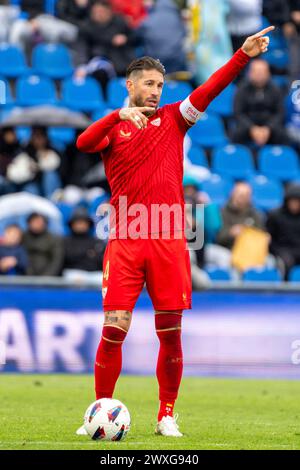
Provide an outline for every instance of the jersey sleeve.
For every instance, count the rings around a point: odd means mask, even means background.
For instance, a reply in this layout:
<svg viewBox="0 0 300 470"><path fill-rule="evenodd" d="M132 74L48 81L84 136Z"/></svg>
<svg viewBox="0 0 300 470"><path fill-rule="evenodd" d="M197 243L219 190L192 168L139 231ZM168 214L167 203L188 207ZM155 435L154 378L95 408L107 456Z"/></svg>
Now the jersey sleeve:
<svg viewBox="0 0 300 470"><path fill-rule="evenodd" d="M102 151L109 146L113 132L113 129L116 124L120 122L119 111L117 110L97 121L90 126L78 137L77 142L77 147L80 151L88 153L93 153Z"/></svg>
<svg viewBox="0 0 300 470"><path fill-rule="evenodd" d="M244 67L248 64L250 57L240 49L239 49L228 62L210 77L205 83L194 90L185 100L178 104L176 103L178 109L177 118L181 118L183 124L187 129L196 123L201 117L210 103L234 80ZM174 112L176 108L174 104Z"/></svg>

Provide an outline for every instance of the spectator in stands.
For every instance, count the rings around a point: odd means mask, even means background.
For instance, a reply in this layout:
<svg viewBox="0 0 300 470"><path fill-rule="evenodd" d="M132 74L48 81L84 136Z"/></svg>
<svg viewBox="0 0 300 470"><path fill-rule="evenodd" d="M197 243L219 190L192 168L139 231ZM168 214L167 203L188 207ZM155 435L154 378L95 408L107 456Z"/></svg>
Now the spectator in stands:
<svg viewBox="0 0 300 470"><path fill-rule="evenodd" d="M290 67L289 65L291 79L294 80L299 79L300 73L300 0L264 0L264 5L263 12L271 24L282 30L282 32L288 41L290 52Z"/></svg>
<svg viewBox="0 0 300 470"><path fill-rule="evenodd" d="M79 150L76 145L76 141L82 130L80 130L75 138L73 143L69 144L62 155L61 161L60 174L62 182L62 186L65 187L71 185L81 187L85 186L83 179L88 172L95 166L99 163L100 159L99 157L99 153L89 154L84 153Z"/></svg>
<svg viewBox="0 0 300 470"><path fill-rule="evenodd" d="M252 191L250 185L245 182L238 182L234 187L229 201L222 210L222 215L223 225L217 236L217 243L222 246L231 250L234 244L235 240L240 234L244 226L253 227L261 229L264 229L263 219L260 213L252 206Z"/></svg>
<svg viewBox="0 0 300 470"><path fill-rule="evenodd" d="M167 73L171 73L179 71L183 71L187 69L186 57L184 49L184 44L186 33L184 24L178 6L171 0L157 0L150 11L148 16L141 25L138 31L138 35L144 48L144 54L157 58L163 63L166 69Z"/></svg>
<svg viewBox="0 0 300 470"><path fill-rule="evenodd" d="M28 263L27 274L33 276L59 276L62 270L64 255L63 240L52 234L48 230L48 222L45 216L38 213L32 213L27 219L28 228L24 235L23 243L28 255L29 261Z"/></svg>
<svg viewBox="0 0 300 470"><path fill-rule="evenodd" d="M21 151L21 147L16 135L14 128L10 127L6 127L1 129L0 134L0 196L9 192L13 192L14 188L12 184L10 184L6 177L7 175L7 169L9 165L12 161L15 156Z"/></svg>
<svg viewBox="0 0 300 470"><path fill-rule="evenodd" d="M127 21L132 28L138 27L142 20L146 17L147 13L145 6L146 1L142 0L111 0L112 5L114 13L124 16Z"/></svg>
<svg viewBox="0 0 300 470"><path fill-rule="evenodd" d="M0 275L21 275L25 274L27 267L28 260L26 252L22 244L22 232L19 226L13 224L5 227L4 235L0 243Z"/></svg>
<svg viewBox="0 0 300 470"><path fill-rule="evenodd" d="M204 82L218 69L231 58L233 52L232 49L231 39L228 31L227 22L228 11L229 9L227 0L214 0L213 4L210 2L203 2L201 8L197 17L199 34L194 34L193 47L195 51L195 75L197 86ZM195 13L194 12L192 23L194 27L195 19L194 20Z"/></svg>
<svg viewBox="0 0 300 470"><path fill-rule="evenodd" d="M80 28L77 61L80 65L75 75L79 78L90 74L97 78L105 91L108 80L116 74L120 76L124 76L128 65L134 58L134 37L133 32L125 20L125 19L118 15L114 15L110 3L105 0L95 0L92 6L89 20Z"/></svg>
<svg viewBox="0 0 300 470"><path fill-rule="evenodd" d="M78 31L77 26L73 24L55 17L44 12L44 2L40 0L21 0L20 4L22 11L26 14L27 18L23 17L14 22L11 28L10 35L10 41L11 43L20 47L28 53L30 53L32 47L38 43L43 41L48 42L61 42L71 44L76 40Z"/></svg>
<svg viewBox="0 0 300 470"><path fill-rule="evenodd" d="M262 0L229 0L230 11L228 19L228 27L231 35L233 48L236 52L242 45L247 37L255 33L261 29L262 25Z"/></svg>
<svg viewBox="0 0 300 470"><path fill-rule="evenodd" d="M58 173L58 169L60 165L60 156L51 146L47 134L47 129L41 126L37 126L32 129L30 141L25 147L23 152L17 155L7 169L7 176L10 182L15 184L15 191L24 190L31 193L44 196L50 198L54 191L62 186Z"/></svg>
<svg viewBox="0 0 300 470"><path fill-rule="evenodd" d="M64 242L65 247L64 270L63 274L70 279L78 278L87 280L90 279L99 279L99 273L102 271L103 257L105 246L104 242L93 235L94 224L86 209L82 207L78 207L74 212L69 222L69 226L71 232L69 236L65 237Z"/></svg>
<svg viewBox="0 0 300 470"><path fill-rule="evenodd" d="M284 263L287 275L292 267L300 264L300 184L292 184L287 188L284 203L281 208L273 210L269 215L266 223L267 229L271 236L271 251L274 255L279 257Z"/></svg>
<svg viewBox="0 0 300 470"><path fill-rule="evenodd" d="M284 111L283 100L280 89L272 82L268 63L261 59L256 59L250 63L248 80L246 78L239 86L235 97L234 110L236 126L233 132L233 140L238 143L247 144L251 141L260 147L269 144L288 144L288 139L283 125L284 117Z"/></svg>
<svg viewBox="0 0 300 470"><path fill-rule="evenodd" d="M91 0L58 0L56 7L58 17L63 20L78 27L83 26L84 22L88 20L90 12Z"/></svg>
<svg viewBox="0 0 300 470"><path fill-rule="evenodd" d="M10 0L0 0L0 26L1 24L0 33L0 42L8 42L9 32L11 27L15 20L19 17L20 11L19 7L11 4Z"/></svg>
<svg viewBox="0 0 300 470"><path fill-rule="evenodd" d="M290 74L292 80L299 80L300 76L300 0L289 0L290 4L291 12L291 21L294 27L290 34Z"/></svg>

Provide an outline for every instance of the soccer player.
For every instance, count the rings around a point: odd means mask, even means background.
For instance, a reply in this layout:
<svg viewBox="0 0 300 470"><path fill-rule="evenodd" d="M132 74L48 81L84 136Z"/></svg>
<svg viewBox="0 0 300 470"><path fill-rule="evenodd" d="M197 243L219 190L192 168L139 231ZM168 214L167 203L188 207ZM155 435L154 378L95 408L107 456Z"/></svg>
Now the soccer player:
<svg viewBox="0 0 300 470"><path fill-rule="evenodd" d="M86 152L101 152L112 195L110 204L115 210L110 227L110 237L104 257L102 290L104 314L104 324L95 362L95 384L96 398L111 398L122 367L122 347L131 323L132 312L145 283L155 311L155 326L160 345L156 371L158 380L160 405L158 415L156 433L166 436L182 437L173 411L182 376L183 360L181 341L182 310L191 308L191 280L189 256L184 230L184 219L180 225L173 224L165 237L164 220L153 227L153 208L164 204L168 207L179 206L184 214L183 181L183 140L188 129L196 123L209 104L239 73L247 64L251 58L267 51L269 38L266 34L275 28L271 26L248 38L232 58L205 83L192 92L184 101L158 108L163 88L165 71L163 66L159 61L149 57L143 57L132 62L128 67L126 84L129 95L129 106L113 112L93 124L79 136L77 143L79 150ZM139 236L130 236L129 229L137 208L146 208L147 214L140 222ZM120 201L126 195L127 210L126 215ZM82 426L76 433L85 434Z"/></svg>

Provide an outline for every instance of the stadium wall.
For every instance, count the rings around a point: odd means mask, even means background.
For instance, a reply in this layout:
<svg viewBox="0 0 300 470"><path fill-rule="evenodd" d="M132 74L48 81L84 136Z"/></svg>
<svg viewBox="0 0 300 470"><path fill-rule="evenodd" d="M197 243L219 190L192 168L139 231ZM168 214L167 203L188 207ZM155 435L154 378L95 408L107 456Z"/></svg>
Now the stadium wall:
<svg viewBox="0 0 300 470"><path fill-rule="evenodd" d="M184 313L183 336L186 375L276 378L300 379L300 291L286 292L282 290L228 290L216 288L210 291L193 294L193 309ZM100 336L102 320L101 307L101 295L98 288L72 288L52 286L20 285L0 285L0 364L0 371L24 373L81 373L92 372L95 353ZM123 372L130 374L154 374L159 341L155 337L152 305L147 295L143 292L135 309L133 322L124 347L124 361Z"/></svg>

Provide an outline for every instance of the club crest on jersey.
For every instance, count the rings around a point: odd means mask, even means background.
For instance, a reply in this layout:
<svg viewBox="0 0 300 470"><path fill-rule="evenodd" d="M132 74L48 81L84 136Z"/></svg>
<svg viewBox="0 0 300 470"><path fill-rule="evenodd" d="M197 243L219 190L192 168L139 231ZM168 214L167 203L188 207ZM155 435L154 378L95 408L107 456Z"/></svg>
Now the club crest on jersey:
<svg viewBox="0 0 300 470"><path fill-rule="evenodd" d="M161 118L158 118L152 121L149 122L154 126L159 127L161 124Z"/></svg>
<svg viewBox="0 0 300 470"><path fill-rule="evenodd" d="M120 130L120 136L126 138L132 137L131 136L132 132L131 131L129 132L128 133L122 130Z"/></svg>

